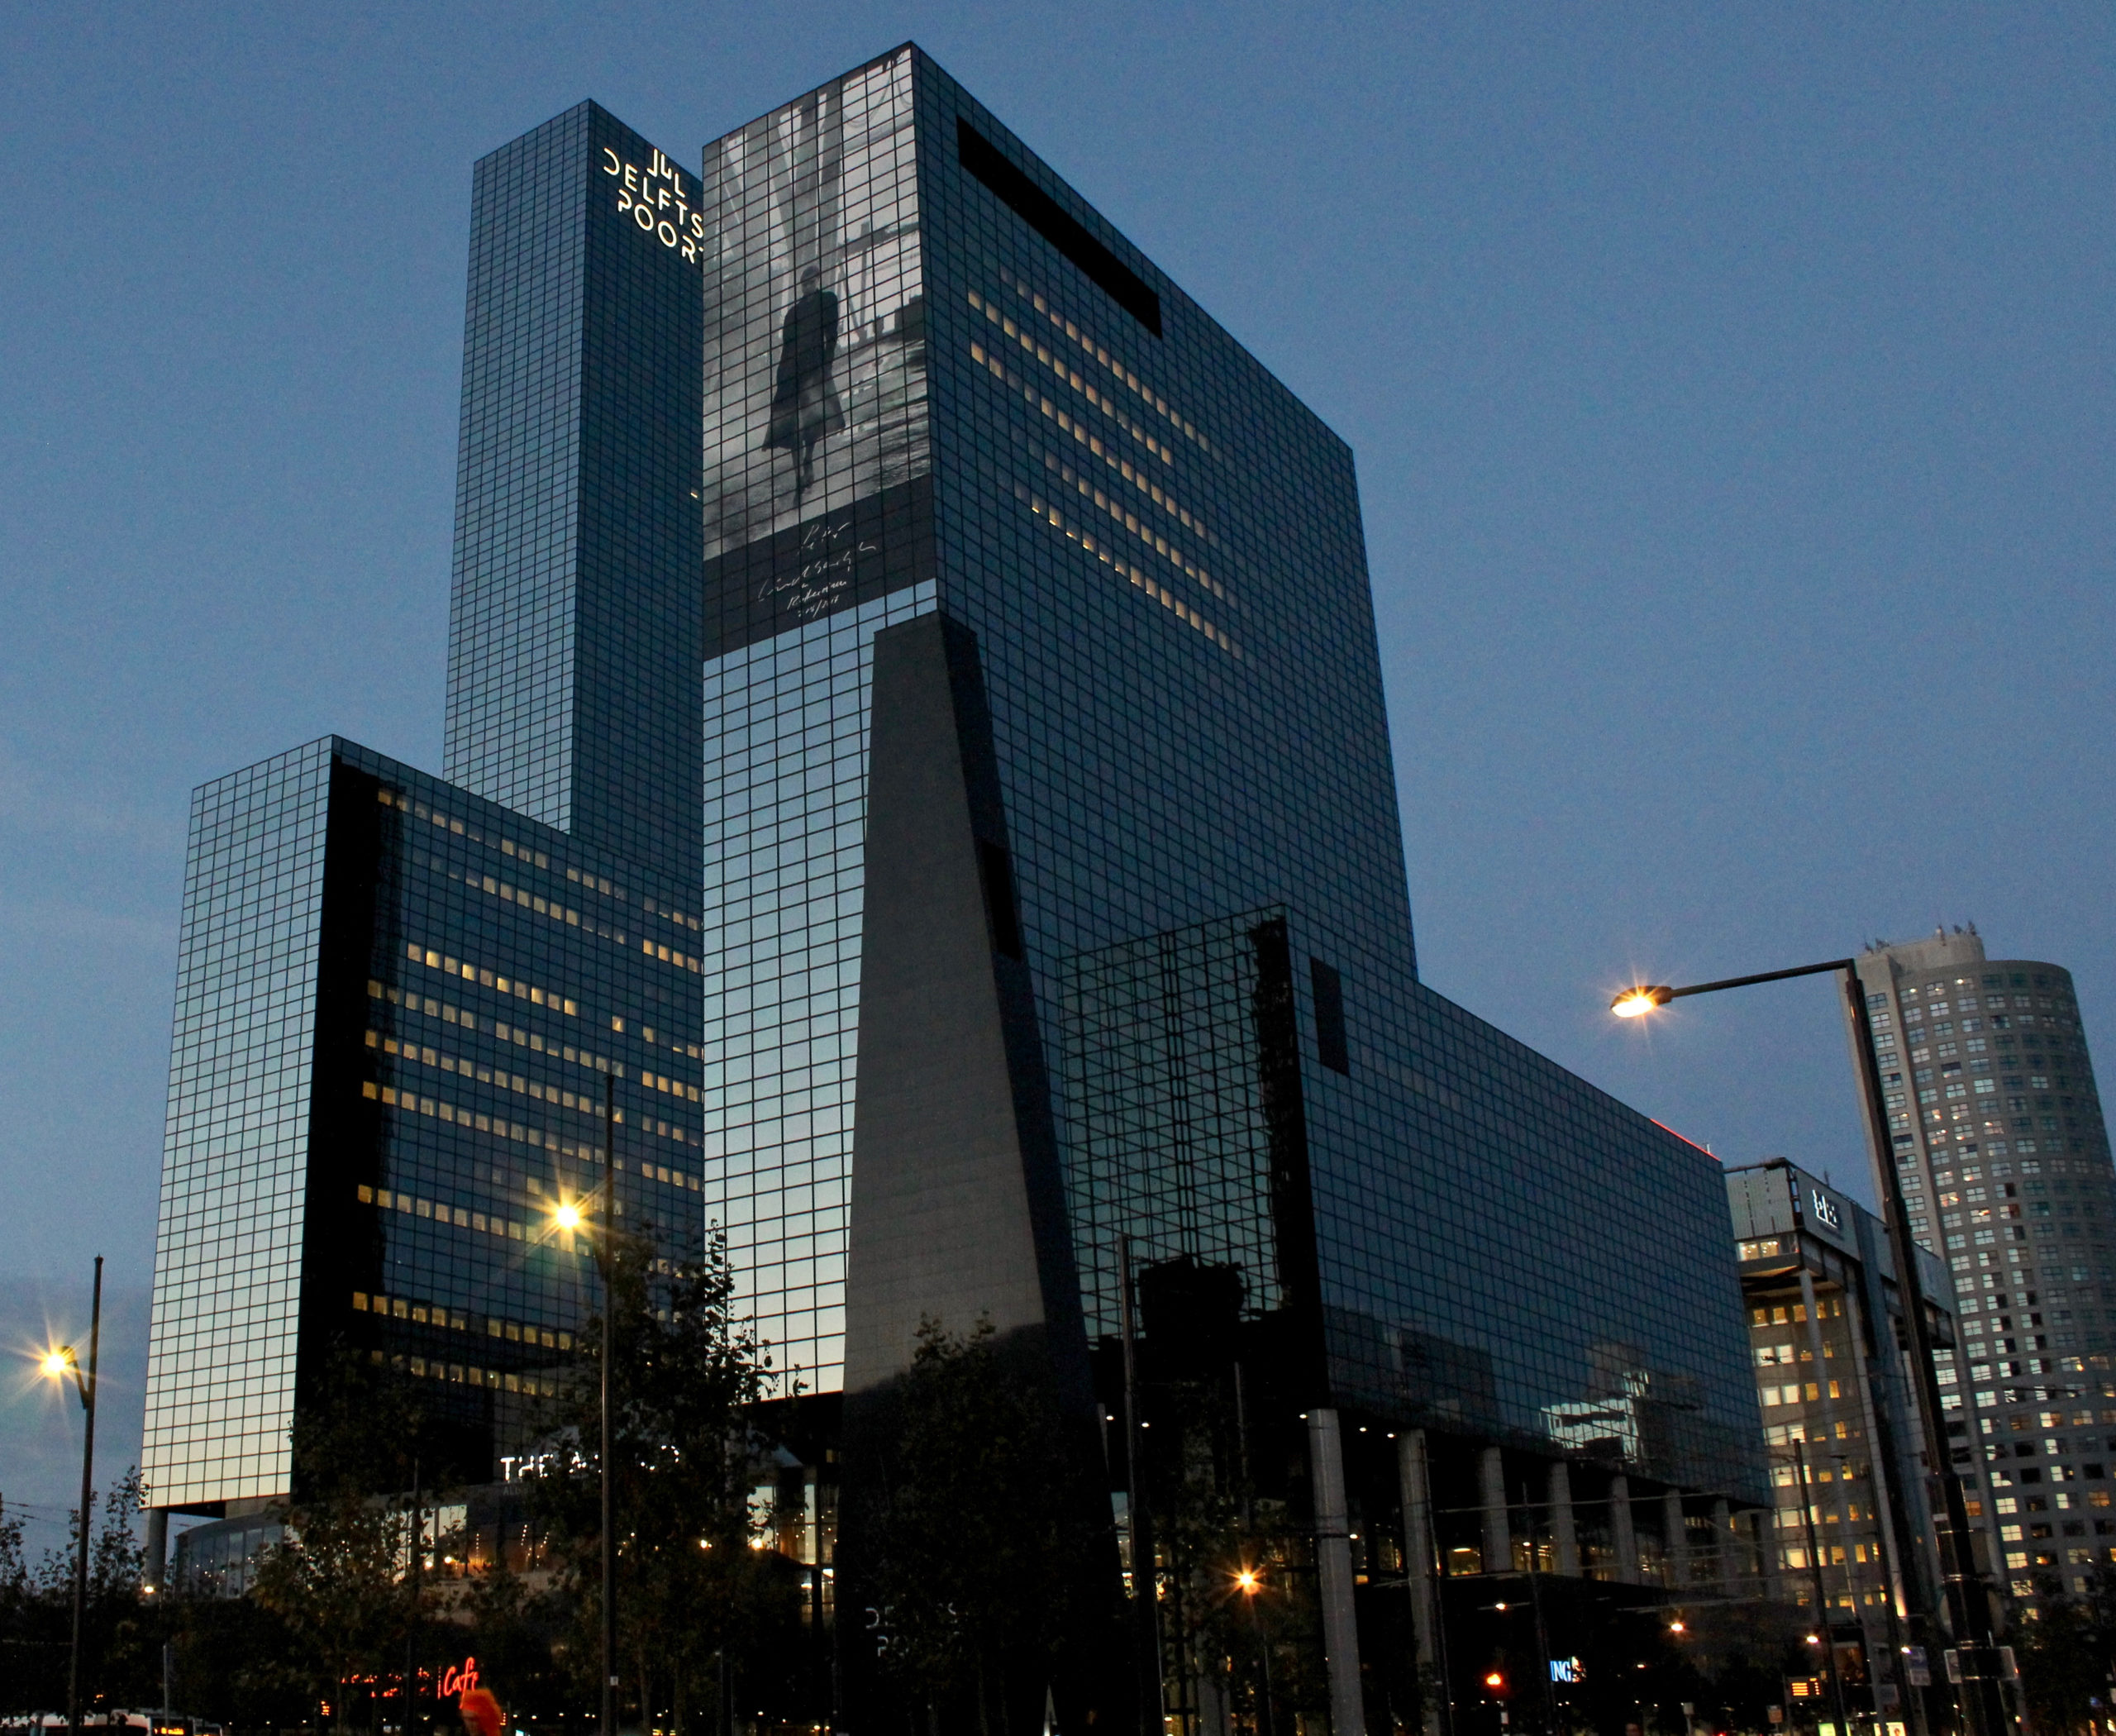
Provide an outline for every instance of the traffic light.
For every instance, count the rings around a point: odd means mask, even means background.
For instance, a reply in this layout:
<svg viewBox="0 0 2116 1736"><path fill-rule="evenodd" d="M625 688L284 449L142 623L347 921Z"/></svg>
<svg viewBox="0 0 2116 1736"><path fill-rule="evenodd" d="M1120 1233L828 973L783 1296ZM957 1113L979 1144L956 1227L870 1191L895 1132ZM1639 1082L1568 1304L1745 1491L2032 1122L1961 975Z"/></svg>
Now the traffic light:
<svg viewBox="0 0 2116 1736"><path fill-rule="evenodd" d="M1507 1679L1503 1671L1494 1669L1486 1672L1481 1680L1488 1694L1494 1697L1504 1698L1507 1691Z"/></svg>

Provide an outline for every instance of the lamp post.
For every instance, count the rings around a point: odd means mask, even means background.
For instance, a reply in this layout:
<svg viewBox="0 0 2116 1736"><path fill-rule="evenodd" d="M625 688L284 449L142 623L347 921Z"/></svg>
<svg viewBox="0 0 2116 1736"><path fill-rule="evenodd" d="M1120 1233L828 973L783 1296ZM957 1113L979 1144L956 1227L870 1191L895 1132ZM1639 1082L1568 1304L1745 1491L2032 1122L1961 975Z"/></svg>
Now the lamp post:
<svg viewBox="0 0 2116 1736"><path fill-rule="evenodd" d="M1937 1522L1938 1552L1951 1629L1960 1651L1961 1676L1959 1704L1971 1736L2004 1736L2009 1724L1999 1691L1997 1651L1987 1589L1975 1565L1964 1492L1952 1468L1907 1205L1888 1144L1885 1090L1874 1047L1871 1021L1854 959L1847 958L1683 987L1639 984L1613 997L1610 1010L1622 1018L1647 1016L1680 998L1809 975L1837 974L1856 1036L1874 1169L1883 1201L1913 1366L1912 1388L1923 1437L1929 1490L1937 1490L1938 1500L1928 1500Z"/></svg>
<svg viewBox="0 0 2116 1736"><path fill-rule="evenodd" d="M561 1203L552 1214L555 1226L567 1232L589 1233L603 1290L600 1359L598 1474L600 1487L600 1736L617 1736L617 1641L614 1512L611 1447L612 1438L613 1319L610 1228L615 1223L614 1152L614 1071L605 1069L602 1224L597 1231L588 1228L588 1213L579 1202Z"/></svg>
<svg viewBox="0 0 2116 1736"><path fill-rule="evenodd" d="M69 1344L49 1352L41 1362L41 1371L57 1381L72 1376L85 1412L80 1504L74 1586L68 1696L68 1727L69 1736L79 1736L81 1729L80 1659L86 1599L92 1515L90 1511L99 1348L100 1297L103 1257L95 1257L88 1363L84 1376L74 1347Z"/></svg>
<svg viewBox="0 0 2116 1736"><path fill-rule="evenodd" d="M605 1071L603 1166L603 1209L602 1233L593 1238L596 1261L603 1289L599 1400L602 1609L601 1638L603 1690L601 1701L601 1736L617 1736L616 1590L612 1410L612 1371L614 1314L610 1233L616 1219L614 1177L614 1068Z"/></svg>

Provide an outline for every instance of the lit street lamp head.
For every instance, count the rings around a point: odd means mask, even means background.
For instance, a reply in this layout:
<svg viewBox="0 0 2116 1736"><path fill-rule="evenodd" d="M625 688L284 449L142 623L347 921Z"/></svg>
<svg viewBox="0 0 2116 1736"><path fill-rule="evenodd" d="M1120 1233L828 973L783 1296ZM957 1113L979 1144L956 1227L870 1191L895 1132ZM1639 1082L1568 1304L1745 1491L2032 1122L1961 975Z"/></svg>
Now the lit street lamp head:
<svg viewBox="0 0 2116 1736"><path fill-rule="evenodd" d="M54 1379L63 1379L74 1371L75 1362L74 1353L70 1347L63 1347L47 1352L40 1361L40 1372Z"/></svg>
<svg viewBox="0 0 2116 1736"><path fill-rule="evenodd" d="M1642 1017L1666 1004L1673 997L1673 991L1667 985L1636 985L1620 992L1612 1001L1611 1010L1617 1017L1628 1018Z"/></svg>
<svg viewBox="0 0 2116 1736"><path fill-rule="evenodd" d="M553 1220L557 1228L569 1231L578 1229L583 1223L583 1215L578 1206L570 1202L556 1207L553 1214Z"/></svg>

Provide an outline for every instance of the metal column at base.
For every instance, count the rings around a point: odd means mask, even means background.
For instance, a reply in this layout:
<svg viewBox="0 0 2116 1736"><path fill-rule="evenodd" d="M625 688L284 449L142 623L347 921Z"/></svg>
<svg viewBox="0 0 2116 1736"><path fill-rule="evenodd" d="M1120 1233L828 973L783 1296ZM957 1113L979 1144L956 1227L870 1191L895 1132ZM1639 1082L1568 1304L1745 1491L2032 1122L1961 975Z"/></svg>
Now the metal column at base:
<svg viewBox="0 0 2116 1736"><path fill-rule="evenodd" d="M1718 1581L1723 1592L1730 1596L1739 1595L1740 1580L1737 1541L1729 1502L1722 1497L1713 1501L1712 1521L1718 1557Z"/></svg>
<svg viewBox="0 0 2116 1736"><path fill-rule="evenodd" d="M1669 1489L1661 1496L1666 1583L1678 1589L1686 1589L1691 1585L1691 1564L1682 1494L1679 1490Z"/></svg>
<svg viewBox="0 0 2116 1736"><path fill-rule="evenodd" d="M1339 1419L1335 1409L1312 1409L1308 1414L1310 1463L1325 1653L1330 1695L1332 1736L1365 1736L1356 1620Z"/></svg>
<svg viewBox="0 0 2116 1736"><path fill-rule="evenodd" d="M1404 1523L1405 1571L1411 1601L1415 1655L1423 1705L1422 1726L1426 1736L1440 1736L1442 1703L1446 1691L1439 1666L1436 1609L1435 1550L1424 1430L1405 1430L1399 1440L1399 1470Z"/></svg>
<svg viewBox="0 0 2116 1736"><path fill-rule="evenodd" d="M143 1567L143 1587L154 1594L160 1595L166 1589L167 1567L168 1509L151 1507L148 1509Z"/></svg>
<svg viewBox="0 0 2116 1736"><path fill-rule="evenodd" d="M1638 1584L1641 1576L1635 1526L1628 1477L1619 1473L1612 1475L1608 1483L1609 1527L1615 1578L1621 1583Z"/></svg>
<svg viewBox="0 0 2116 1736"><path fill-rule="evenodd" d="M1500 1447L1487 1447L1480 1453L1480 1494L1482 1522L1482 1571L1487 1573L1508 1573L1513 1569L1512 1538L1504 1483L1504 1457Z"/></svg>
<svg viewBox="0 0 2116 1736"><path fill-rule="evenodd" d="M1579 1576L1580 1564L1568 1466L1563 1460L1552 1462L1548 1468L1546 1499L1555 1554L1555 1571L1561 1576Z"/></svg>

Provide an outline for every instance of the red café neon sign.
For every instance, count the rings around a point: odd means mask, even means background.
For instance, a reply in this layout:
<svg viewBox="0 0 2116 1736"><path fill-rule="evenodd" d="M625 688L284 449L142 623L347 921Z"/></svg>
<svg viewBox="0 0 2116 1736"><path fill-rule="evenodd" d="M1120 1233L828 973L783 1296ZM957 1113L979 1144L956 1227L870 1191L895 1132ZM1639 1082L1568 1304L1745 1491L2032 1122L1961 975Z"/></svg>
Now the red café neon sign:
<svg viewBox="0 0 2116 1736"><path fill-rule="evenodd" d="M466 1657L460 1666L450 1666L439 1676L436 1691L442 1698L455 1697L479 1686L479 1674L474 1656ZM361 1676L346 1678L349 1686L373 1687L379 1698L392 1698L403 1691L401 1676L394 1679L379 1676ZM422 1669L417 1672L417 1681L422 1686L436 1685L431 1671Z"/></svg>

